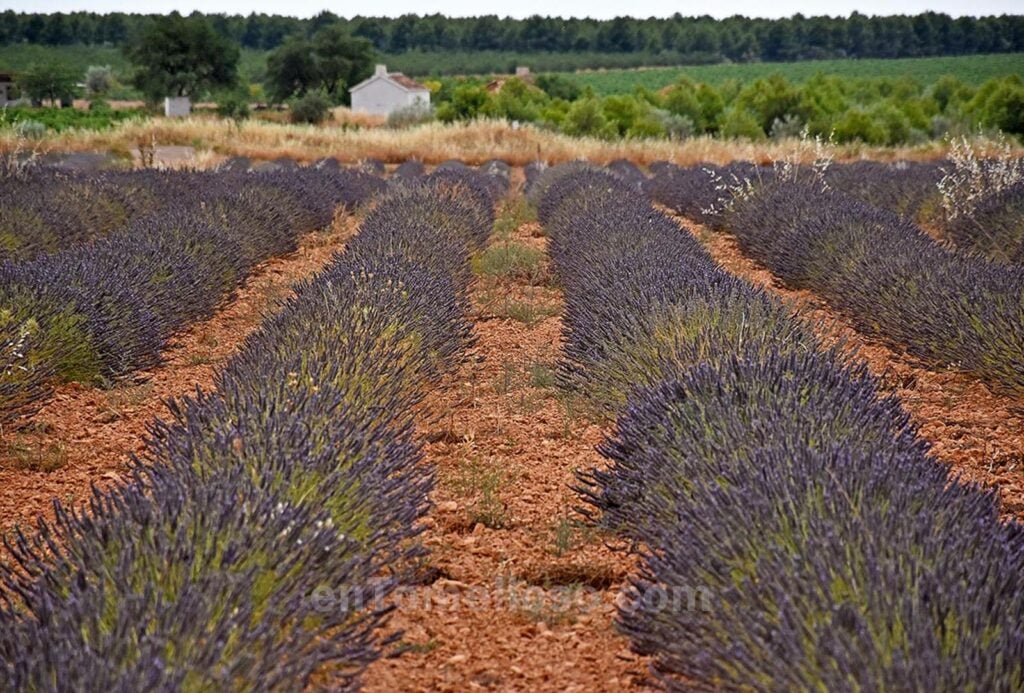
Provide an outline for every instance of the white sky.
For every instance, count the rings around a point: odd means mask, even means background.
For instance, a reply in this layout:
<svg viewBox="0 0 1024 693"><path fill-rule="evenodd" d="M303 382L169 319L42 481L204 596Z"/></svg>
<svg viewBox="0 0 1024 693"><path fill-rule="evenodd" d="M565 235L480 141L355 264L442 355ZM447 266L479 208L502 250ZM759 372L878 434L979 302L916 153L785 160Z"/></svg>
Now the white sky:
<svg viewBox="0 0 1024 693"><path fill-rule="evenodd" d="M22 12L67 12L81 10L100 12L124 11L148 13L165 13L176 10L186 14L197 9L205 13L248 14L252 12L308 17L326 9L346 18L356 15L397 16L405 13L428 14L436 12L451 16L476 16L490 14L520 18L536 14L540 15L609 18L624 14L637 17L669 16L676 12L686 16L709 14L717 18L738 14L762 17L789 16L798 12L808 15L846 15L855 10L868 15L912 14L930 10L955 16L972 15L1024 14L1024 0L903 0L899 3L885 0L727 0L707 3L682 3L665 0L634 0L628 3L616 2L596 3L585 0L564 0L554 3L549 0L431 0L424 2L409 0L376 0L370 3L361 2L324 4L324 0L294 0L284 3L279 0L147 0L144 4L134 0L0 0L0 11L10 9Z"/></svg>

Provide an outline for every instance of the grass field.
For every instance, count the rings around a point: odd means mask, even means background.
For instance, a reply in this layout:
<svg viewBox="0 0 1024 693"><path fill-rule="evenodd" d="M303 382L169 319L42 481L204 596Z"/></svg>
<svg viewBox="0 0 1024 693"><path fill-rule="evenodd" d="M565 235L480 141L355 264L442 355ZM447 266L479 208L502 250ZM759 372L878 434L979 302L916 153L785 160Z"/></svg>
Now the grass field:
<svg viewBox="0 0 1024 693"><path fill-rule="evenodd" d="M79 130L49 133L32 145L40 151L114 151L130 157L141 142L194 147L201 158L242 155L257 160L272 160L282 156L309 162L329 155L349 164L372 158L396 164L412 157L432 165L454 158L475 165L496 158L518 167L540 158L553 164L581 159L603 163L622 158L644 165L663 160L690 166L701 162L724 163L741 160L765 163L797 156L802 161L813 154L797 140L763 141L737 141L700 137L677 141L662 139L625 139L609 140L563 135L531 126L512 127L503 121L481 120L458 124L433 123L409 129L294 125L249 121L240 128L228 120L198 115L189 119L166 119L130 120L102 130ZM912 147L873 147L856 143L833 147L836 160L845 161L867 158L883 160L929 160L945 156L947 146L939 140ZM0 153L14 151L26 144L10 129L0 130Z"/></svg>
<svg viewBox="0 0 1024 693"><path fill-rule="evenodd" d="M582 86L588 86L601 95L630 92L639 86L654 90L670 85L682 76L701 82L717 85L729 80L748 81L778 73L793 82L803 82L819 73L834 74L846 77L909 77L923 84L931 83L943 75L952 74L968 84L977 85L990 78L1024 73L1024 53L897 59L836 60L806 61L787 63L746 63L623 70L613 70L576 73L569 76Z"/></svg>

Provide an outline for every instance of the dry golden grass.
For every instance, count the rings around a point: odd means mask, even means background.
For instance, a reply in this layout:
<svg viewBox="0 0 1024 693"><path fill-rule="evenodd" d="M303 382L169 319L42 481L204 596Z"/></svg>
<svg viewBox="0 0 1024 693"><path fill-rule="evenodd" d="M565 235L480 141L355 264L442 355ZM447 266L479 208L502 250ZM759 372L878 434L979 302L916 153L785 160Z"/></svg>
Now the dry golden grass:
<svg viewBox="0 0 1024 693"><path fill-rule="evenodd" d="M356 112L347 107L340 106L331 109L331 119L323 125L326 127L349 127L353 126L362 127L380 127L385 125L387 121L387 116Z"/></svg>
<svg viewBox="0 0 1024 693"><path fill-rule="evenodd" d="M678 141L656 140L631 140L610 141L588 138L573 138L530 126L515 127L503 121L478 121L462 124L433 123L410 129L395 130L379 126L379 119L371 120L344 110L331 125L314 126L248 121L237 127L229 121L205 116L179 120L159 118L122 123L106 131L73 131L51 135L38 143L43 151L111 150L131 153L140 141L164 145L188 145L196 148L199 156L244 156L261 161L284 157L307 162L330 155L343 162L355 162L371 158L394 164L415 157L429 164L455 158L474 165L496 157L516 166L540 159L555 163L583 158L601 164L621 157L642 165L665 159L685 166L701 162L724 163L737 159L766 163L792 155L801 149L795 141L761 142L719 140L706 137ZM836 160L872 159L883 160L909 159L916 160L933 159L945 155L946 145L938 141L911 148L881 148L855 144L835 146ZM13 132L0 132L0 151L12 151L20 145Z"/></svg>

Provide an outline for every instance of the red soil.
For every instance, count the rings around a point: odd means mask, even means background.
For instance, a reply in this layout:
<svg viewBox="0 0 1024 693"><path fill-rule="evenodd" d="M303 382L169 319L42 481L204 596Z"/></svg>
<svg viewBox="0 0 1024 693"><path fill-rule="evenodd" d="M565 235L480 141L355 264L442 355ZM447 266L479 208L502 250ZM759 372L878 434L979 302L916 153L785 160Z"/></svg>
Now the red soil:
<svg viewBox="0 0 1024 693"><path fill-rule="evenodd" d="M500 689L577 691L628 690L643 686L647 667L613 628L617 592L634 566L634 558L622 550L612 550L572 513L579 502L573 489L574 471L602 463L594 448L606 436L606 429L579 416L553 385L550 370L561 354L561 293L550 287L481 279L472 287L478 342L473 355L446 387L437 388L428 399L428 408L439 414L434 424L424 428L426 462L434 466L439 478L422 541L432 550L425 572L430 584L412 587L399 600L390 625L406 632L395 654L372 665L363 680L367 691ZM524 224L512 234L511 241L541 249L547 245L536 224ZM532 325L505 317L516 305L540 308Z"/></svg>

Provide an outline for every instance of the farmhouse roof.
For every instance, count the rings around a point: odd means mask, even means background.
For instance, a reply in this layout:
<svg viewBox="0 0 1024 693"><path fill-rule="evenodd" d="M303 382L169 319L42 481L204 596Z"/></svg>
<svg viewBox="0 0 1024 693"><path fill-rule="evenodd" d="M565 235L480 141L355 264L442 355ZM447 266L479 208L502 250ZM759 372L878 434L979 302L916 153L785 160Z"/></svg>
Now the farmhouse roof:
<svg viewBox="0 0 1024 693"><path fill-rule="evenodd" d="M534 76L529 67L525 66L517 66L513 77L523 82L534 91L540 91L535 85L535 81ZM494 93L498 93L504 88L510 77L506 76L497 76L484 87L489 92Z"/></svg>
<svg viewBox="0 0 1024 693"><path fill-rule="evenodd" d="M362 88L379 79L383 79L395 84L404 90L412 92L425 91L429 91L426 87L400 72L387 72L385 65L377 65L375 71L374 75L351 88L349 92L354 92Z"/></svg>

